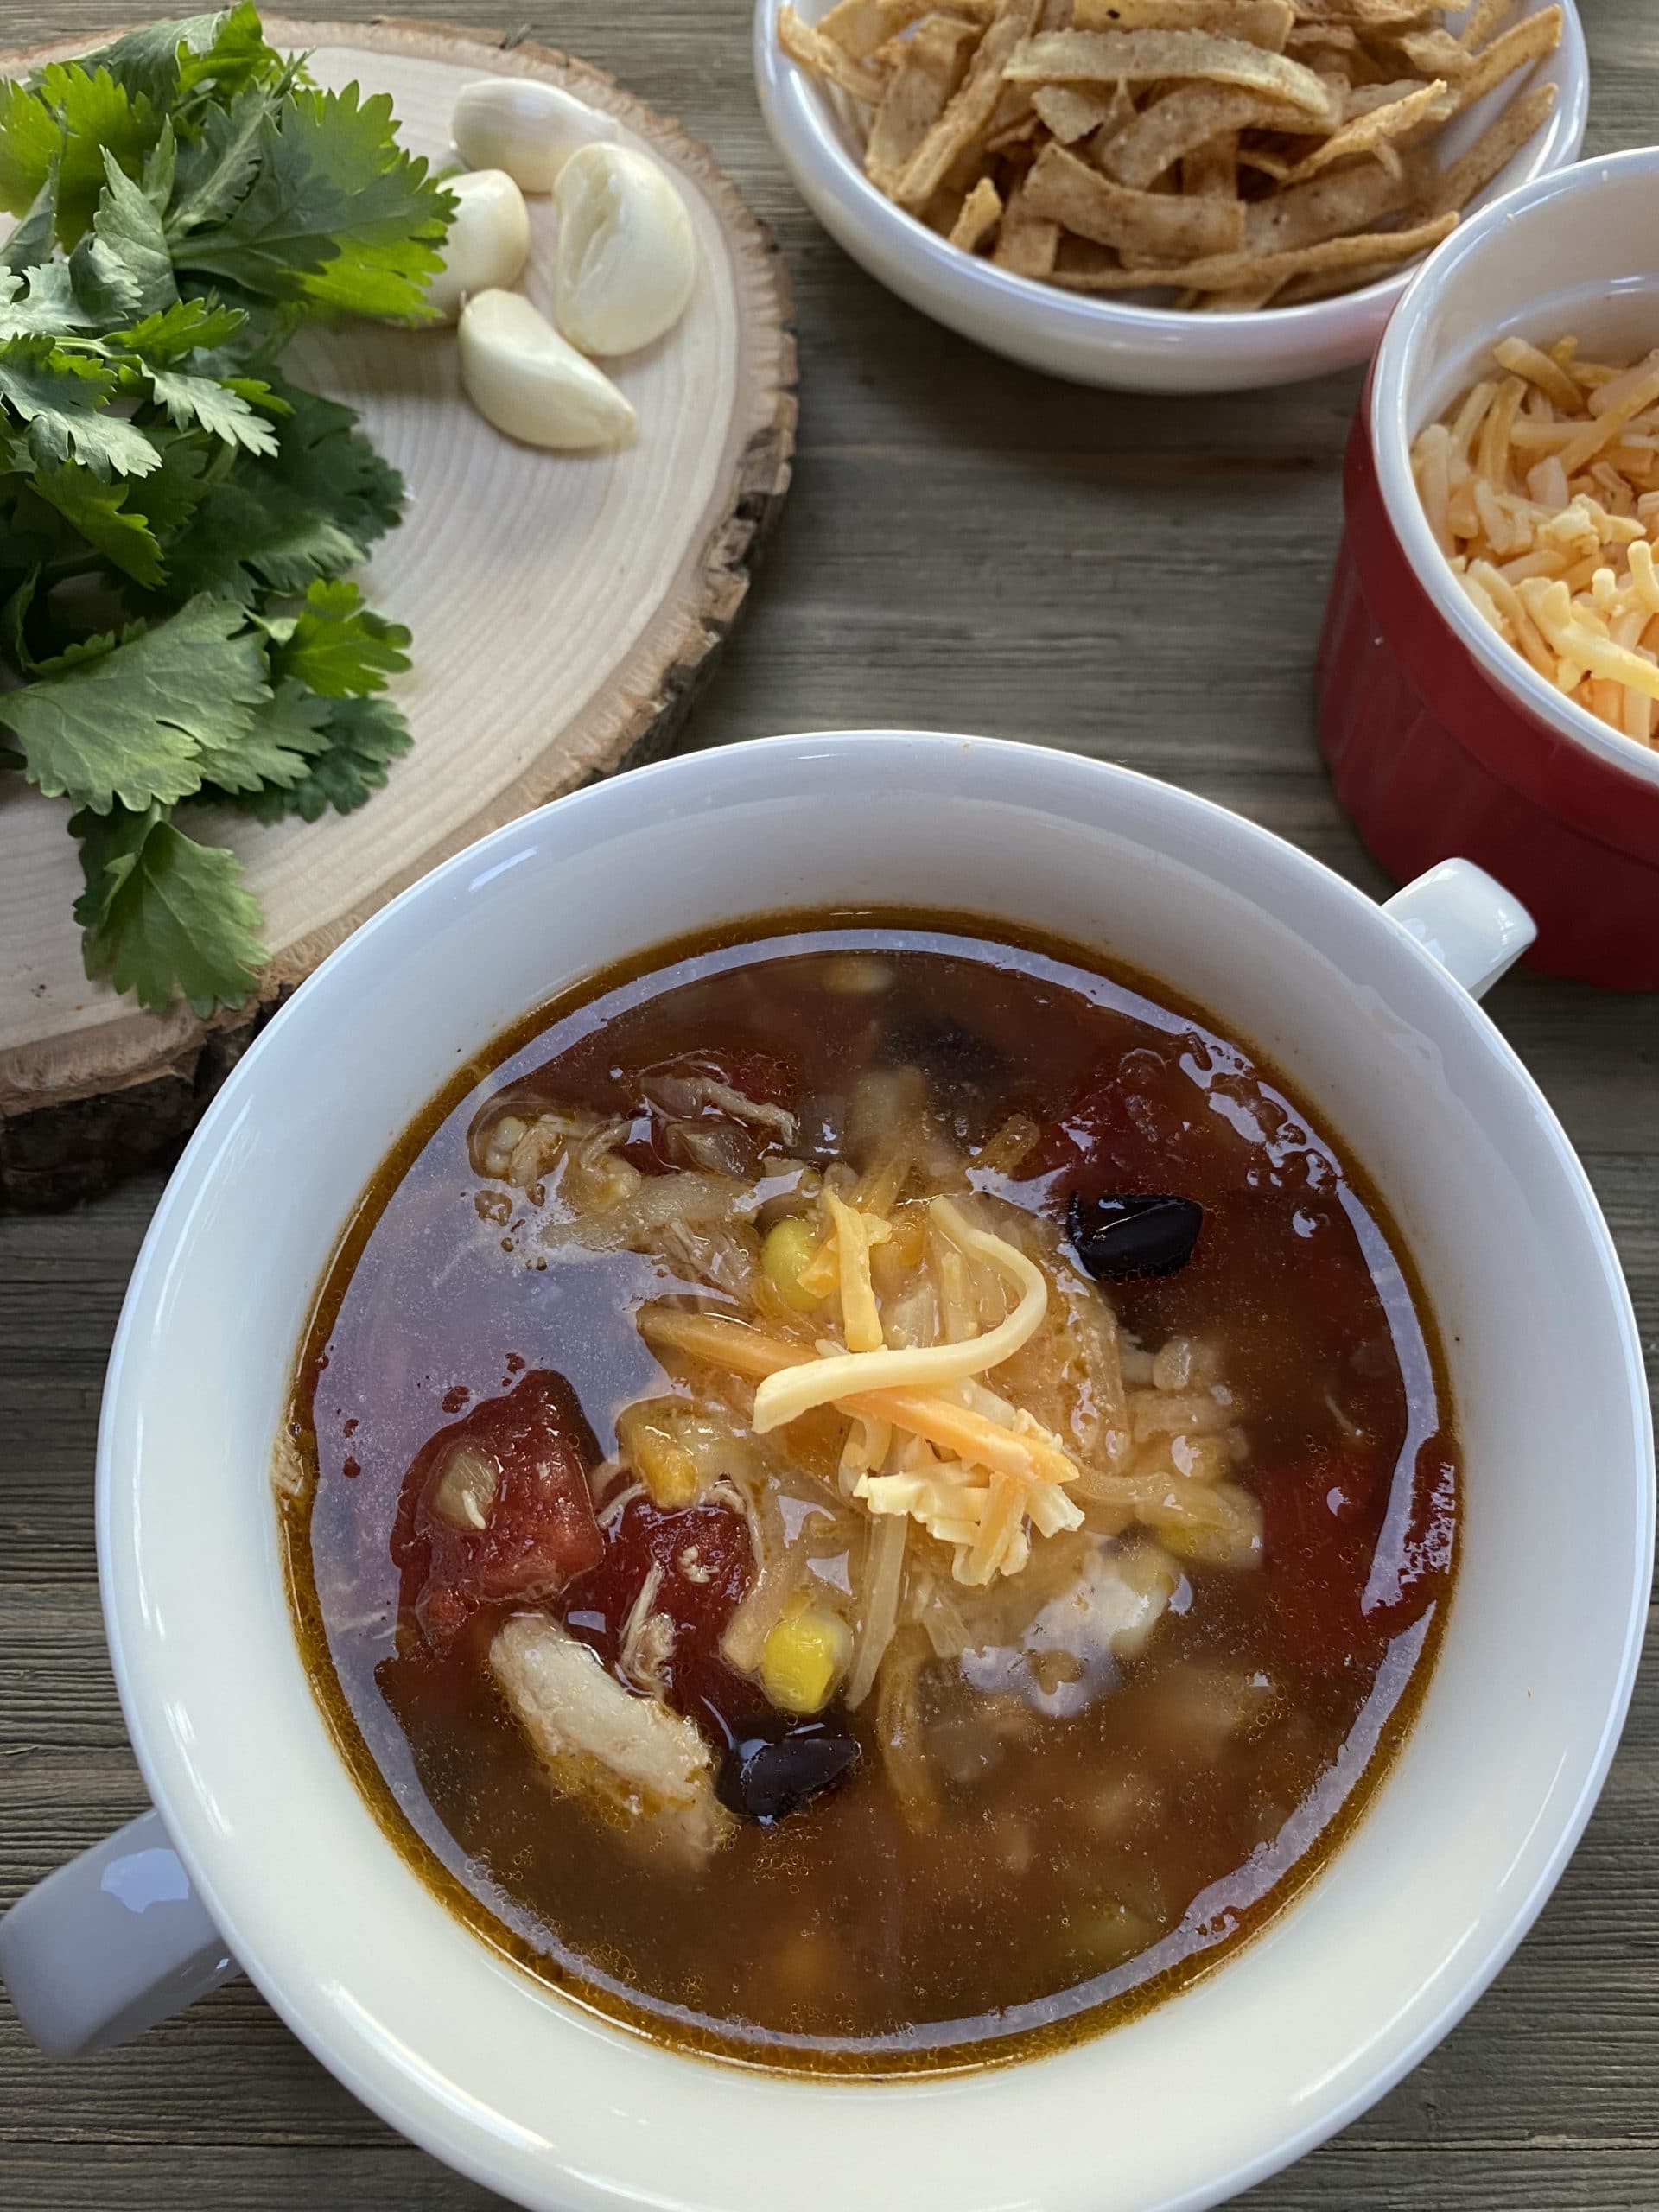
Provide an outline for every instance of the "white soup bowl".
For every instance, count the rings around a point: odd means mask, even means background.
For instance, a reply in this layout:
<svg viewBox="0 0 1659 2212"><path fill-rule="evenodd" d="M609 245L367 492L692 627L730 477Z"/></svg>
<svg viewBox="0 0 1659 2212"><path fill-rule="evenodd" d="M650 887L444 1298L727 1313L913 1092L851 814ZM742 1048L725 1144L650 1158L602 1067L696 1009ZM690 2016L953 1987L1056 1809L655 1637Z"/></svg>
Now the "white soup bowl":
<svg viewBox="0 0 1659 2212"><path fill-rule="evenodd" d="M588 789L502 830L419 882L335 951L270 1025L214 1101L163 1198L134 1274L110 1370L98 1459L100 1567L114 1672L156 1814L25 1898L0 1935L0 1961L27 2023L59 2048L112 2039L239 1965L315 2054L385 2119L483 2184L547 2212L827 2212L902 2202L907 2212L1176 2212L1245 2188L1345 2123L1407 2071L1477 1997L1530 1923L1579 1836L1605 1772L1630 1693L1652 1562L1651 1433L1638 1339L1615 1254L1584 1173L1543 1098L1471 995L1527 944L1527 918L1488 878L1454 861L1382 910L1314 861L1247 821L1136 774L1033 747L903 732L804 735L686 757ZM390 1147L453 1070L548 996L677 934L779 910L898 904L973 912L1078 941L1162 979L1273 1058L1377 1184L1420 1269L1445 1340L1466 1466L1463 1557L1440 1658L1418 1720L1363 1819L1316 1878L1255 1940L1146 2017L1052 2056L978 2073L883 2083L792 2078L679 2055L578 2010L467 1933L397 1853L346 1770L307 1676L290 1618L269 1471L308 1313L334 1244Z"/></svg>

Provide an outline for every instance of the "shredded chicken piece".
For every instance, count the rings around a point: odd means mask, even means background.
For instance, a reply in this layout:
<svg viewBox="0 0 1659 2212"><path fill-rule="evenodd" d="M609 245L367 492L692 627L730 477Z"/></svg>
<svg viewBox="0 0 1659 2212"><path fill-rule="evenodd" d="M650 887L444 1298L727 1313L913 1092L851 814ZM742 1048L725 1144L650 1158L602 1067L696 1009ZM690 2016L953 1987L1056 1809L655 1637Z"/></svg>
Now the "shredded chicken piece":
<svg viewBox="0 0 1659 2212"><path fill-rule="evenodd" d="M661 1563L653 1560L625 1621L618 1662L620 1670L638 1690L662 1698L667 1692L666 1669L674 1650L676 1630L672 1618L654 1610L656 1598L664 1577Z"/></svg>
<svg viewBox="0 0 1659 2212"><path fill-rule="evenodd" d="M690 1864L702 1861L728 1839L736 1823L715 1794L712 1755L696 1726L655 1698L637 1696L619 1683L596 1655L547 1614L524 1614L508 1620L490 1644L490 1669L519 1726L524 1730L556 1791L581 1796L645 1838L654 1837Z"/></svg>
<svg viewBox="0 0 1659 2212"><path fill-rule="evenodd" d="M755 1128L772 1128L785 1146L794 1142L798 1127L797 1117L786 1109L770 1102L757 1100L721 1081L701 1073L648 1078L645 1084L646 1096L657 1097L669 1110L682 1116L708 1106Z"/></svg>

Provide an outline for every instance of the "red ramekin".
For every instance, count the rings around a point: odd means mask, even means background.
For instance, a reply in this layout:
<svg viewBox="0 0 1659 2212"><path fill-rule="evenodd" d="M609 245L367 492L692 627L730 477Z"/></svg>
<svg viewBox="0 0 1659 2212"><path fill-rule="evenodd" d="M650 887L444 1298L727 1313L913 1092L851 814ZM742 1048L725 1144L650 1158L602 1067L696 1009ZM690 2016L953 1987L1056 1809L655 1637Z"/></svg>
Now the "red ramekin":
<svg viewBox="0 0 1659 2212"><path fill-rule="evenodd" d="M1491 345L1511 329L1544 345L1573 330L1588 354L1632 359L1659 344L1659 149L1586 163L1514 192L1454 234L1420 273L1386 331L1351 435L1344 474L1344 527L1319 652L1319 741L1338 797L1372 854L1395 875L1408 879L1453 854L1478 861L1517 895L1539 925L1529 963L1547 972L1620 989L1659 989L1659 753L1640 747L1554 691L1481 620L1435 546L1409 474L1409 440L1488 367Z"/></svg>

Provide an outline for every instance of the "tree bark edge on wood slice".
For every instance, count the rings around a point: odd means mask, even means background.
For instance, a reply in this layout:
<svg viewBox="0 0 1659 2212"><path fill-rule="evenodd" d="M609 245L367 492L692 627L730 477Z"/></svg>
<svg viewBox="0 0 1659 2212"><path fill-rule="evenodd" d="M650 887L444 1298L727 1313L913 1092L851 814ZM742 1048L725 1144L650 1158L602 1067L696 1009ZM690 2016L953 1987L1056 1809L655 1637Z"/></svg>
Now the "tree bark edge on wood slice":
<svg viewBox="0 0 1659 2212"><path fill-rule="evenodd" d="M715 207L759 315L759 350L768 369L747 438L734 456L714 523L693 565L696 589L676 607L644 689L624 702L584 756L554 763L556 744L501 791L421 854L419 862L377 884L371 899L282 950L266 970L254 1001L203 1022L181 1009L162 1019L132 1013L99 1029L54 1039L40 1052L0 1052L0 1211L54 1210L96 1195L122 1177L172 1157L240 1054L295 986L371 912L454 851L565 791L667 754L747 597L753 567L789 489L797 418L797 364L790 285L772 238L699 140L626 92L608 73L524 38L414 18L378 17L368 22L295 22L271 16L266 27L277 41L313 46L382 44L386 51L442 60L510 56L530 73L553 73L673 156ZM5 73L88 48L92 40L60 40L0 62ZM118 1029L126 1033L118 1066L99 1068L84 1046Z"/></svg>

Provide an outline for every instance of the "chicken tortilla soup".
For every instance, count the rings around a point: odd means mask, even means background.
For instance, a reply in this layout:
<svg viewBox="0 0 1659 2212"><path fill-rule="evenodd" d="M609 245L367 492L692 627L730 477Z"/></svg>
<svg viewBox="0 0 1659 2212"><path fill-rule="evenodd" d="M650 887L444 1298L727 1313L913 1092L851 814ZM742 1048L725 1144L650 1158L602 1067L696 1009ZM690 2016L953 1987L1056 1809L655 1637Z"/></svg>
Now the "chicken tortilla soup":
<svg viewBox="0 0 1659 2212"><path fill-rule="evenodd" d="M277 1477L296 1615L318 1696L383 1825L474 1930L575 1999L677 2045L783 2067L874 2072L1005 2059L1109 2024L1204 1972L1310 1879L1376 1785L1422 1693L1451 1595L1459 1499L1458 1452L1434 1325L1377 1195L1269 1065L1158 985L1077 950L950 915L788 916L670 947L569 994L501 1039L433 1102L369 1189L318 1295Z"/></svg>

